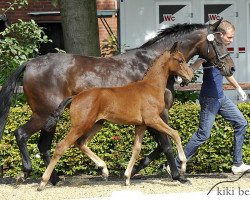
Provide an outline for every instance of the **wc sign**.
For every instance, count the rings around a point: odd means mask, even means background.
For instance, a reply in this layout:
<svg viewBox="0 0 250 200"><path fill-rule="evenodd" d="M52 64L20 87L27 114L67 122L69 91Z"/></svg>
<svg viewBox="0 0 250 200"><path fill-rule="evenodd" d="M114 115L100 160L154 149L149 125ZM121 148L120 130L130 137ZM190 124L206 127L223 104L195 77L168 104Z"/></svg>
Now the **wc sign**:
<svg viewBox="0 0 250 200"><path fill-rule="evenodd" d="M174 22L176 18L175 17L174 15L170 14L163 14L163 17L164 21L169 22Z"/></svg>
<svg viewBox="0 0 250 200"><path fill-rule="evenodd" d="M222 15L224 18L225 14L226 13L230 13L232 9L233 9L232 4L204 4L204 22L212 24L220 19L221 19Z"/></svg>
<svg viewBox="0 0 250 200"><path fill-rule="evenodd" d="M221 19L221 17L217 14L208 14L209 23L212 24Z"/></svg>
<svg viewBox="0 0 250 200"><path fill-rule="evenodd" d="M158 8L159 12L158 13L158 19L159 24L172 24L176 23L177 20L179 24L180 23L182 23L178 21L180 20L183 13L184 12L185 14L185 7L187 7L187 5L162 5L160 4Z"/></svg>

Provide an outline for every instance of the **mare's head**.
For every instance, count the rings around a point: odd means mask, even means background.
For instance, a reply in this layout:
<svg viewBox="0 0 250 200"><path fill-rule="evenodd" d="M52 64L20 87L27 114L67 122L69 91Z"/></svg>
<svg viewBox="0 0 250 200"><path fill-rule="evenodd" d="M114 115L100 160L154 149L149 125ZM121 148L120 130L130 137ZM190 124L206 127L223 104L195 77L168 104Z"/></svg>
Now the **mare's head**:
<svg viewBox="0 0 250 200"><path fill-rule="evenodd" d="M170 56L167 63L170 74L172 74L177 75L181 77L185 83L191 82L191 81L193 77L193 72L186 61L184 55L178 50L179 46L179 44L177 41L172 47L170 50Z"/></svg>
<svg viewBox="0 0 250 200"><path fill-rule="evenodd" d="M232 76L235 71L235 66L233 61L231 57L230 57L225 44L223 41L222 34L219 30L218 28L222 20L222 17L220 20L213 24L207 26L207 34L203 37L207 37L202 41L205 41L197 45L200 57L204 58L205 59L211 63L220 70L222 75L225 76Z"/></svg>
<svg viewBox="0 0 250 200"><path fill-rule="evenodd" d="M230 57L225 44L223 42L220 31L218 28L222 20L220 20L212 25L198 24L176 24L172 26L162 30L156 36L145 43L139 48L143 48L152 49L161 52L168 48L170 49L174 42L181 42L179 51L181 51L186 59L187 63L194 55L198 55L211 63L220 70L222 75L228 76L232 75L235 70L233 61Z"/></svg>

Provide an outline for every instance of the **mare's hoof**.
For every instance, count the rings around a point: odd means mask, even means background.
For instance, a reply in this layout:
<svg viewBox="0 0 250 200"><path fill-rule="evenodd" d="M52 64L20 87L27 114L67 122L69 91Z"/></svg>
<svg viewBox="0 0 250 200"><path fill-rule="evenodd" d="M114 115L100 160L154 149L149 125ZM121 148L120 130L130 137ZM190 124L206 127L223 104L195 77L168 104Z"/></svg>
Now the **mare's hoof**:
<svg viewBox="0 0 250 200"><path fill-rule="evenodd" d="M20 184L24 183L26 180L28 176L28 174L23 172L19 173L19 174L16 178L16 183L17 185Z"/></svg>
<svg viewBox="0 0 250 200"><path fill-rule="evenodd" d="M179 182L183 184L192 185L191 181L186 178L185 176L181 175L178 180Z"/></svg>
<svg viewBox="0 0 250 200"><path fill-rule="evenodd" d="M50 179L50 181L53 186L57 185L60 181L65 181L61 179L60 179L58 175L52 175Z"/></svg>
<svg viewBox="0 0 250 200"><path fill-rule="evenodd" d="M26 179L23 177L17 177L16 182L17 185L19 185L25 182Z"/></svg>

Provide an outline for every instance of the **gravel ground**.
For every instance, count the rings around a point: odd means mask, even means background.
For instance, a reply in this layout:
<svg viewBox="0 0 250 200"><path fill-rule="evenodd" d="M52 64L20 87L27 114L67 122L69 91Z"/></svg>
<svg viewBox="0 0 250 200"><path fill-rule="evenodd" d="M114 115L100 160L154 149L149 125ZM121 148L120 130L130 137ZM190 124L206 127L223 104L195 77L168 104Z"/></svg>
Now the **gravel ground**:
<svg viewBox="0 0 250 200"><path fill-rule="evenodd" d="M125 190L140 191L144 194L159 194L202 191L207 193L215 184L221 181L235 180L239 177L231 174L203 174L198 175L187 175L192 184L182 184L176 181L172 181L170 177L155 177L155 176L135 178L131 180L131 186L124 186L124 182L123 179L111 178L107 181L102 180L101 177L93 177L84 175L65 177L65 180L57 186L47 185L44 191L38 192L37 189L39 180L27 180L27 183L20 185L15 185L15 179L11 178L0 178L0 200L43 200L79 199L99 197L110 197L114 191L121 191ZM219 189L222 190L227 188L231 189L235 189L239 188L249 192L248 197L250 197L250 174L246 174L238 181L231 183L227 182L219 185L213 190Z"/></svg>

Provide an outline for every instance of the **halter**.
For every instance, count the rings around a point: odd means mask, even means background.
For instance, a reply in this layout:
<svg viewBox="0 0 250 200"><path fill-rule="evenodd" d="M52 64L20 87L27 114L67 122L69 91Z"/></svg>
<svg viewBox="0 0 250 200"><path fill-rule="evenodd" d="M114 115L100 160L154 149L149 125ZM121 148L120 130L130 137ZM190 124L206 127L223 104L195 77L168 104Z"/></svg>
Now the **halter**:
<svg viewBox="0 0 250 200"><path fill-rule="evenodd" d="M215 32L213 33L208 27L208 33L207 37L208 45L207 54L209 54L210 53L209 48L210 45L212 45L212 47L216 55L217 62L216 63L210 62L212 63L214 67L216 67L220 70L221 70L226 67L225 66L223 61L226 57L230 55L229 53L223 54L225 55L220 55L217 47L215 44L215 39L214 34L217 34L221 32ZM204 67L207 68L213 68L211 67ZM220 67L219 65L220 63Z"/></svg>

